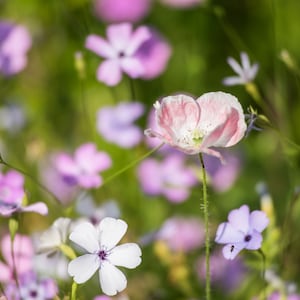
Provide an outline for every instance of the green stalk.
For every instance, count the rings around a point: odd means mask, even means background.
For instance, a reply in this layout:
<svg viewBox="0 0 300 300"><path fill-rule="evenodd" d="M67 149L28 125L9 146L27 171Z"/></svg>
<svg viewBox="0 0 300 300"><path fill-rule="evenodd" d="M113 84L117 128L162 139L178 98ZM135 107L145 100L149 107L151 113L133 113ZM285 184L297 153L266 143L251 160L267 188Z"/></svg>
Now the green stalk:
<svg viewBox="0 0 300 300"><path fill-rule="evenodd" d="M71 289L71 300L76 300L77 285L78 284L74 281L73 281Z"/></svg>
<svg viewBox="0 0 300 300"><path fill-rule="evenodd" d="M205 286L206 300L210 300L211 299L210 295L211 293L210 278L210 245L209 224L209 216L208 209L207 188L207 183L206 172L203 158L202 153L199 153L200 163L201 161L202 173L202 186L203 195L202 193L203 199L204 223L205 227L205 254L206 276L206 284Z"/></svg>

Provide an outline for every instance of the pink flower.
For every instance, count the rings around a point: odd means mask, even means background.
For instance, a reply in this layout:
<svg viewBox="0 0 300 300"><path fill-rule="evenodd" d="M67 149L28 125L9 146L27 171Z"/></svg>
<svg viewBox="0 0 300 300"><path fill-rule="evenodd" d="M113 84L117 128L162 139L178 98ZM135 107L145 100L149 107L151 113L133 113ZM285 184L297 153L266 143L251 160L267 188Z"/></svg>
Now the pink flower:
<svg viewBox="0 0 300 300"><path fill-rule="evenodd" d="M124 22L137 22L147 15L150 9L151 0L95 0L94 5L96 15L103 20L109 22L113 23Z"/></svg>
<svg viewBox="0 0 300 300"><path fill-rule="evenodd" d="M15 264L15 268L18 275L19 276L31 270L32 270L33 262L34 249L31 240L27 236L23 235L16 234L13 245L13 249ZM8 282L13 279L13 271L14 265L11 250L12 247L10 235L5 235L1 241L1 253L7 264L0 262L0 282Z"/></svg>
<svg viewBox="0 0 300 300"><path fill-rule="evenodd" d="M181 251L188 252L193 250L199 247L203 244L204 240L204 231L203 224L196 218L173 217L165 221L160 229L157 234L157 239L165 241L168 245L171 250L176 251Z"/></svg>
<svg viewBox="0 0 300 300"><path fill-rule="evenodd" d="M92 143L87 143L80 146L75 152L74 157L68 154L61 154L57 156L56 161L56 166L58 170L61 174L65 182L67 182L71 185L77 185L83 188L88 188L99 187L102 183L102 177L98 173L109 168L112 162L108 154L104 152L98 152L95 145Z"/></svg>
<svg viewBox="0 0 300 300"><path fill-rule="evenodd" d="M13 75L20 72L26 67L27 63L27 53L31 46L31 38L27 29L23 26L19 25L15 25L11 23L7 22L0 22L0 72L7 76Z"/></svg>
<svg viewBox="0 0 300 300"><path fill-rule="evenodd" d="M190 196L190 188L197 183L197 179L193 171L185 165L184 157L174 154L169 156L160 162L154 159L146 159L139 165L138 172L138 178L145 193L155 196L162 195L172 202L177 203L185 201Z"/></svg>
<svg viewBox="0 0 300 300"><path fill-rule="evenodd" d="M146 129L145 134L150 137L155 137L187 154L196 154L200 152L215 156L222 160L222 155L217 151L210 148L213 147L229 147L234 145L240 141L243 137L247 128L242 108L236 97L223 92L211 92L203 95L196 100L187 95L180 95L165 97L159 104L158 100L154 105L156 112L156 121L159 128L158 132L151 129Z"/></svg>
<svg viewBox="0 0 300 300"><path fill-rule="evenodd" d="M300 295L298 294L290 294L286 296L285 297L280 294L279 292L276 292L272 294L268 297L268 300L279 300L283 298L284 298L288 300L300 300Z"/></svg>
<svg viewBox="0 0 300 300"><path fill-rule="evenodd" d="M94 52L105 59L100 65L97 71L97 79L105 83L110 86L113 86L118 84L122 78L122 71L132 78L140 77L144 72L144 68L140 61L136 58L135 54L137 50L141 45L144 42L151 36L147 27L143 26L138 27L134 32L131 23L123 23L115 25L110 25L106 31L108 40L106 40L101 37L94 34L88 36L85 44L86 48Z"/></svg>
<svg viewBox="0 0 300 300"><path fill-rule="evenodd" d="M23 189L24 182L24 178L19 172L11 170L4 174L0 174L0 215L5 216L10 216L16 212L35 212L44 215L48 214L48 209L45 203L39 202L26 206L22 206L22 201L25 196L24 187Z"/></svg>
<svg viewBox="0 0 300 300"><path fill-rule="evenodd" d="M203 0L161 0L161 1L163 4L177 8L187 8L195 6L203 3L205 1Z"/></svg>

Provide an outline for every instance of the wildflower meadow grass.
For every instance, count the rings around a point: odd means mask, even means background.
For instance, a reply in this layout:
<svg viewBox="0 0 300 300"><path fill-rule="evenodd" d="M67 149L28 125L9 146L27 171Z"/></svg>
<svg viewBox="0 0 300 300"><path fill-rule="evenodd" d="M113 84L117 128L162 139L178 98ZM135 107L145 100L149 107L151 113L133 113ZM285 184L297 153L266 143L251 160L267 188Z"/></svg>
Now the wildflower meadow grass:
<svg viewBox="0 0 300 300"><path fill-rule="evenodd" d="M300 118L300 70L299 21L300 2L296 0L89 0L41 1L0 0L0 300L285 300L300 300Z"/></svg>

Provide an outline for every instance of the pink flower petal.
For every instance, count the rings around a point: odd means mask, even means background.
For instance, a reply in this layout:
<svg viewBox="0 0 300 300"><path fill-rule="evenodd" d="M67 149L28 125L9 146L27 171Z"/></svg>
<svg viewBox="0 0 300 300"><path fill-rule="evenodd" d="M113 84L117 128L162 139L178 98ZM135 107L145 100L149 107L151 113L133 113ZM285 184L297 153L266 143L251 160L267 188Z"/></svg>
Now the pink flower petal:
<svg viewBox="0 0 300 300"><path fill-rule="evenodd" d="M103 82L109 86L113 86L118 84L122 78L122 75L120 66L119 61L114 59L110 59L105 61L101 63L97 71L97 78L98 80Z"/></svg>
<svg viewBox="0 0 300 300"><path fill-rule="evenodd" d="M127 56L132 56L142 44L143 43L152 36L149 30L146 26L140 26L135 30L130 39L129 44L128 44L125 52Z"/></svg>
<svg viewBox="0 0 300 300"><path fill-rule="evenodd" d="M100 56L106 58L116 58L118 54L118 52L105 40L101 37L94 34L92 34L88 36L85 43L85 47Z"/></svg>
<svg viewBox="0 0 300 300"><path fill-rule="evenodd" d="M37 202L37 203L23 207L20 210L24 212L34 212L43 215L47 215L48 213L48 208L46 204L42 202Z"/></svg>
<svg viewBox="0 0 300 300"><path fill-rule="evenodd" d="M123 52L129 44L132 32L132 25L129 23L123 23L115 25L110 25L107 29L107 37L113 48L119 52Z"/></svg>
<svg viewBox="0 0 300 300"><path fill-rule="evenodd" d="M137 58L131 57L125 57L121 59L120 64L120 65L124 72L128 74L131 78L137 78L141 76L143 74L144 70L144 69L141 63Z"/></svg>

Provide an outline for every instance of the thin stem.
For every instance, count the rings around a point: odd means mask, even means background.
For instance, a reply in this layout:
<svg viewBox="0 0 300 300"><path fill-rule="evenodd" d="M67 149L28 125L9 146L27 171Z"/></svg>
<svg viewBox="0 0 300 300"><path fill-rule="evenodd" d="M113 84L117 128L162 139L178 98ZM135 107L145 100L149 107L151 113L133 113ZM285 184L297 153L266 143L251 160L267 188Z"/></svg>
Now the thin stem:
<svg viewBox="0 0 300 300"><path fill-rule="evenodd" d="M129 169L134 166L138 163L146 158L159 149L165 144L163 143L148 152L141 157L140 157L124 167L115 173L110 176L106 179L104 181L101 187L105 184L106 184L110 181Z"/></svg>
<svg viewBox="0 0 300 300"><path fill-rule="evenodd" d="M258 253L261 255L262 259L262 277L264 281L263 298L264 299L266 299L266 287L267 287L265 279L266 263L266 257L263 251L261 250L263 249L258 249Z"/></svg>
<svg viewBox="0 0 300 300"><path fill-rule="evenodd" d="M206 172L203 158L202 153L199 153L200 163L201 161L202 173L202 181L203 201L204 220L205 230L205 254L206 274L206 300L210 300L211 289L210 284L210 245L209 224L209 216L208 209L207 188L207 183Z"/></svg>
<svg viewBox="0 0 300 300"><path fill-rule="evenodd" d="M71 289L71 300L76 300L77 285L78 284L74 281L73 281Z"/></svg>

